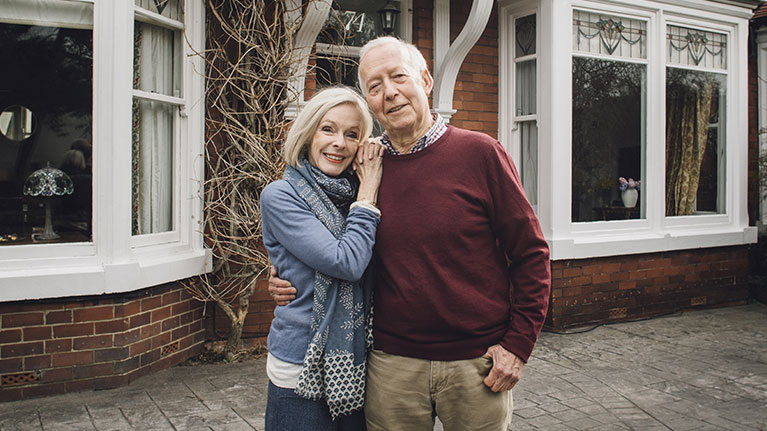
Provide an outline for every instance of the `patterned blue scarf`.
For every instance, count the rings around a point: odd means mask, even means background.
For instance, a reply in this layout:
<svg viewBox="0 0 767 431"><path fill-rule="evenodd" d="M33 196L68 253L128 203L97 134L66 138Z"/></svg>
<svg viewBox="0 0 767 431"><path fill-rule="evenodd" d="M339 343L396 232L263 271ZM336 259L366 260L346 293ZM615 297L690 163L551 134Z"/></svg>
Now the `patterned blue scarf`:
<svg viewBox="0 0 767 431"><path fill-rule="evenodd" d="M331 416L347 415L362 408L364 404L366 373L366 352L372 345L372 324L371 303L372 291L370 283L351 282L334 278L316 270L315 275L311 327L311 339L306 353L296 389L298 395L311 399L326 399ZM304 159L298 167L287 166L283 177L298 193L318 218L336 238L341 238L345 232L346 224L345 214L356 193L356 186L353 182L349 189L341 178L332 178L315 169ZM333 201L347 201L342 205L342 212ZM328 195L334 195L332 201Z"/></svg>

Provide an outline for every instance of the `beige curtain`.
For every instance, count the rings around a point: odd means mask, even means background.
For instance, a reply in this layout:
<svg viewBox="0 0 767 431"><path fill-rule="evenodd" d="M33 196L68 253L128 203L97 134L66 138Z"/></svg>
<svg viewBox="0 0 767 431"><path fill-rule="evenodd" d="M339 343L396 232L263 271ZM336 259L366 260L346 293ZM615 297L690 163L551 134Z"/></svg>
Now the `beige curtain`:
<svg viewBox="0 0 767 431"><path fill-rule="evenodd" d="M692 215L694 209L700 177L701 164L707 143L711 109L712 94L714 86L709 79L681 79L676 82L669 82L667 94L666 155L666 216ZM689 78L689 75L679 74L684 78Z"/></svg>

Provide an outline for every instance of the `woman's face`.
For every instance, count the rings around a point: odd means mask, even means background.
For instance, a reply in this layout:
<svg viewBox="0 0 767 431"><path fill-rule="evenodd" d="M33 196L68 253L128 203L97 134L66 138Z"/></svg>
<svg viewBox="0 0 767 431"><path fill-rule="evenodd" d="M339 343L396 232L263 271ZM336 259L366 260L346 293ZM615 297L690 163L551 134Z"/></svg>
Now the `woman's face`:
<svg viewBox="0 0 767 431"><path fill-rule="evenodd" d="M363 123L361 115L352 103L344 103L331 108L323 117L314 133L308 153L309 162L328 176L338 176L347 169L354 159L360 140L360 135Z"/></svg>

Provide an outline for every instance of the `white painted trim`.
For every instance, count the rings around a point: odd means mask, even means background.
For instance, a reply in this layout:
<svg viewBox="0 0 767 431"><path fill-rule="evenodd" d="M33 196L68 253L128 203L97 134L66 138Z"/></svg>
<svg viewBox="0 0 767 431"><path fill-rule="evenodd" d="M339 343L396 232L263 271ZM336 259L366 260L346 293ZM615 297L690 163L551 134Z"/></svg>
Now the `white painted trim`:
<svg viewBox="0 0 767 431"><path fill-rule="evenodd" d="M745 227L738 229L729 229L725 228L700 231L684 230L675 231L671 230L664 233L641 232L615 233L600 235L596 234L575 238L569 238L563 237L548 241L551 251L551 260L576 259L659 252L677 250L730 246L749 244L756 242L756 227Z"/></svg>
<svg viewBox="0 0 767 431"><path fill-rule="evenodd" d="M410 42L412 41L413 23L413 17L412 0L400 0L400 38L405 41Z"/></svg>
<svg viewBox="0 0 767 431"><path fill-rule="evenodd" d="M472 7L463 29L450 46L439 68L435 68L433 96L433 108L448 120L456 112L453 108L453 98L455 83L460 67L468 53L474 46L481 36L485 29L493 6L493 0L473 0ZM435 9L435 16L439 13Z"/></svg>
<svg viewBox="0 0 767 431"><path fill-rule="evenodd" d="M143 100L161 102L174 105L181 106L186 105L186 100L182 98L174 97L159 93L150 92L142 91L144 90L133 89L133 97Z"/></svg>
<svg viewBox="0 0 767 431"><path fill-rule="evenodd" d="M298 107L304 100L304 89L309 57L318 35L327 19L332 4L331 0L312 0L306 7L304 19L294 39L291 79L288 84L289 94L292 100L286 108L286 116L294 119L298 111ZM300 14L300 6L295 9L295 4L300 5L300 1L292 0L293 8L288 11L289 17L295 20L297 10Z"/></svg>
<svg viewBox="0 0 767 431"><path fill-rule="evenodd" d="M156 256L138 261L131 261L109 264L92 264L87 261L77 264L29 270L29 268L5 270L0 273L0 301L12 301L128 292L186 278L193 274L200 274L211 270L211 256L209 250L188 250L167 256Z"/></svg>
<svg viewBox="0 0 767 431"><path fill-rule="evenodd" d="M441 69L445 58L450 47L450 0L434 0L433 7L433 69L435 72Z"/></svg>
<svg viewBox="0 0 767 431"><path fill-rule="evenodd" d="M174 30L184 30L184 23L180 21L168 18L157 13L145 9L138 6L134 6L136 21L150 24Z"/></svg>
<svg viewBox="0 0 767 431"><path fill-rule="evenodd" d="M345 45L336 45L325 43L317 42L315 45L317 54L325 54L329 55L338 56L352 57L359 58L361 49L361 47Z"/></svg>

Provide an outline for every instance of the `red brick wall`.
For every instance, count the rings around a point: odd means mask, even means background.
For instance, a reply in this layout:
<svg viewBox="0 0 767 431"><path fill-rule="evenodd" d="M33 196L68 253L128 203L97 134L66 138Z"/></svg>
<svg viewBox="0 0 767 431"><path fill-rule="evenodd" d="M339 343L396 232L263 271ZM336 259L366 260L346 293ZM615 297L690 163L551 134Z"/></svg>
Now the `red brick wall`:
<svg viewBox="0 0 767 431"><path fill-rule="evenodd" d="M689 307L740 304L748 301L748 250L746 246L716 248L574 260L552 261L552 290L546 323L547 327L556 329L604 322L619 321L664 314Z"/></svg>
<svg viewBox="0 0 767 431"><path fill-rule="evenodd" d="M127 294L111 295L85 299L77 298L1 303L0 308L0 401L12 400L89 389L104 389L124 385L140 376L173 366L200 352L206 337L202 303L195 300L178 284L170 284Z"/></svg>

